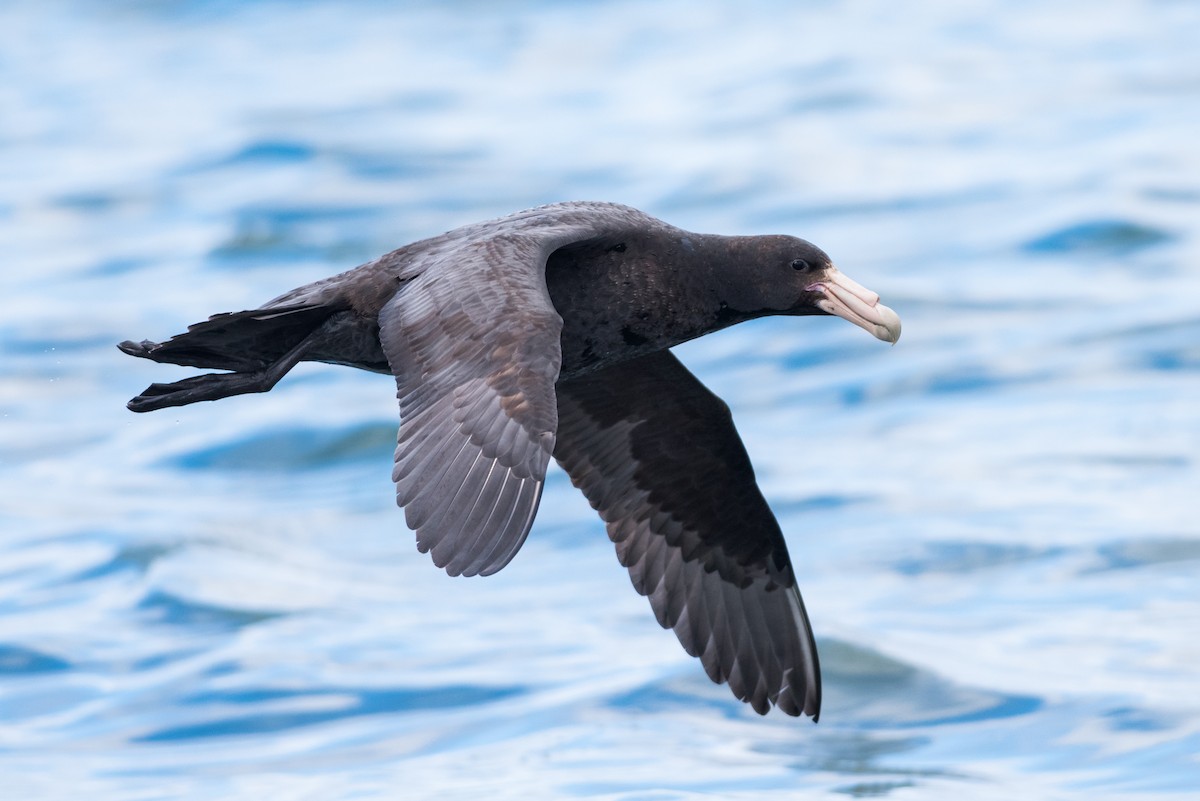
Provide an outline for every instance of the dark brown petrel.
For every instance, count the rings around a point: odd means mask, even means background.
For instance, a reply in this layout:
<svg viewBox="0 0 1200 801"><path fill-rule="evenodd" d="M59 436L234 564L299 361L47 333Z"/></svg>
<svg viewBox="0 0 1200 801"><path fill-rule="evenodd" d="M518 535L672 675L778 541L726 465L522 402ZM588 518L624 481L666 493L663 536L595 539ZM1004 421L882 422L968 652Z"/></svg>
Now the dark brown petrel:
<svg viewBox="0 0 1200 801"><path fill-rule="evenodd" d="M781 531L761 492L726 405L705 388L667 349L675 345L742 321L769 315L838 315L890 343L899 339L901 320L875 295L840 273L821 249L791 236L732 237L689 233L624 205L571 201L527 210L411 244L342 274L291 291L254 310L217 315L162 343L124 341L121 351L158 362L231 371L150 386L127 405L137 413L270 389L301 360L333 363L395 375L401 417L393 476L408 526L416 532L417 547L452 575L491 575L506 565L523 543L535 517L549 458L554 456L600 514L637 591L648 597L661 626L673 628L687 653L700 658L708 674L762 714L774 704L790 715L819 715L821 691L816 647Z"/></svg>

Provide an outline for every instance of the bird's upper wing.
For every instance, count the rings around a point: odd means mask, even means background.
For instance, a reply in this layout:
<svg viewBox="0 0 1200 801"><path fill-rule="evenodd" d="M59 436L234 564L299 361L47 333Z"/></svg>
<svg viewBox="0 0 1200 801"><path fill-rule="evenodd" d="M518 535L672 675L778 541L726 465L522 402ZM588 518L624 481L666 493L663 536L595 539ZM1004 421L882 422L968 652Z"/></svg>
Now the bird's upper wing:
<svg viewBox="0 0 1200 801"><path fill-rule="evenodd" d="M587 208L570 208L552 213L527 212L447 234L410 255L397 279L401 287L379 314L381 344L397 382L401 419L393 473L399 504L405 508L406 522L416 533L418 547L452 575L492 574L507 564L525 540L538 505L548 460L553 450L558 419L554 388L561 362L561 319L549 299L544 273L547 258L556 248L603 234L614 222L603 214L589 214Z"/></svg>
<svg viewBox="0 0 1200 801"><path fill-rule="evenodd" d="M673 628L687 652L700 658L714 682L728 681L734 694L764 714L773 703L789 714L818 716L821 692L817 650L780 529L756 484L750 461L733 425L728 407L700 383L671 353L663 351L560 382L558 440L554 454L603 519L637 591L648 597L661 626Z"/></svg>

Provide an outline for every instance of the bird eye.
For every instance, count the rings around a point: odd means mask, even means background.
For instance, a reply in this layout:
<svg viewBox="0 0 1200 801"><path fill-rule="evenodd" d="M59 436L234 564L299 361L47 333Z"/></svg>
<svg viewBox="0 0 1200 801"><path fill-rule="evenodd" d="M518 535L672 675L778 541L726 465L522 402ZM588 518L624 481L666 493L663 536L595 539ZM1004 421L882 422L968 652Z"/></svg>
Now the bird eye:
<svg viewBox="0 0 1200 801"><path fill-rule="evenodd" d="M622 253L626 251L626 243L619 243L608 249L612 252Z"/></svg>
<svg viewBox="0 0 1200 801"><path fill-rule="evenodd" d="M803 259L796 259L791 262L791 267L798 272L806 272L812 269L809 262Z"/></svg>

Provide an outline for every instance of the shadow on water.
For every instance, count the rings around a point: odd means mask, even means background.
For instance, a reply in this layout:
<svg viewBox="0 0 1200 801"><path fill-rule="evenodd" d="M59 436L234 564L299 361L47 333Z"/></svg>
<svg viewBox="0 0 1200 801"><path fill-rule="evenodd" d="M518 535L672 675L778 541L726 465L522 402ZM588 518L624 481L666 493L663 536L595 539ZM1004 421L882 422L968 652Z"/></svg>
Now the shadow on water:
<svg viewBox="0 0 1200 801"><path fill-rule="evenodd" d="M959 685L931 672L900 662L868 648L832 639L820 644L826 692L825 707L831 717L852 721L855 728L886 730L959 724L1013 717L1036 712L1044 704L1039 698L1006 694Z"/></svg>
<svg viewBox="0 0 1200 801"><path fill-rule="evenodd" d="M930 778L970 779L970 775L933 766L913 768L911 756L946 735L937 733L940 727L965 725L1031 715L1045 706L1040 698L1007 694L960 685L936 674L895 660L869 648L837 640L823 640L820 644L825 680L825 699L822 728L799 749L793 741L760 743L756 751L788 758L792 769L802 773L842 775L852 780L832 789L836 792L854 797L880 797L899 789L915 786Z"/></svg>
<svg viewBox="0 0 1200 801"><path fill-rule="evenodd" d="M927 746L931 739L927 737L861 732L838 732L816 738L810 743L803 758L792 762L793 769L858 777L862 777L835 788L836 792L856 797L880 797L894 790L918 785L921 778L963 778L963 774L936 768L905 768L887 764L888 760L909 754ZM767 753L793 756L795 752L785 746L759 749Z"/></svg>
<svg viewBox="0 0 1200 801"><path fill-rule="evenodd" d="M1003 694L959 685L933 673L895 660L871 649L837 640L821 640L820 646L825 696L822 716L839 721L843 728L887 730L958 724L1013 717L1037 711L1043 705L1039 698ZM610 698L608 706L646 713L706 707L731 718L743 718L747 711L742 704L719 693L710 693L703 679L691 676L662 678Z"/></svg>

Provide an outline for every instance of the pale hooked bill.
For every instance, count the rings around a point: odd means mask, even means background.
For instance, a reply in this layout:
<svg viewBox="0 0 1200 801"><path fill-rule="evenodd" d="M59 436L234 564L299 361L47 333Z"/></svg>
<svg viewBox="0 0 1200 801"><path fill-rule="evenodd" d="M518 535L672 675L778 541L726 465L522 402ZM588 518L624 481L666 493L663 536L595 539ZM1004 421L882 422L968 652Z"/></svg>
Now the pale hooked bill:
<svg viewBox="0 0 1200 801"><path fill-rule="evenodd" d="M901 322L899 316L889 307L879 302L879 295L857 283L834 267L829 267L822 281L807 287L811 291L821 292L825 297L815 303L817 307L830 314L838 316L864 329L879 339L893 344L899 339L901 332Z"/></svg>

